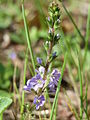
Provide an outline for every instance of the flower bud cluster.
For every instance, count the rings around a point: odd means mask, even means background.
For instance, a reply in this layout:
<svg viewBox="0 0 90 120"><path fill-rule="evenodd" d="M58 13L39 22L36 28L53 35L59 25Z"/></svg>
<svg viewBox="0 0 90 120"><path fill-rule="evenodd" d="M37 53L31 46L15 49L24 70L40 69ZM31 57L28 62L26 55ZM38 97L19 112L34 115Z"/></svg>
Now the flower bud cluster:
<svg viewBox="0 0 90 120"><path fill-rule="evenodd" d="M59 27L61 20L61 14L60 10L58 6L59 5L54 2L50 5L49 10L49 18L48 16L47 20L49 31L48 32L49 36L48 34L48 40L54 42L54 44L56 44L60 38L60 34L58 33L59 29Z"/></svg>

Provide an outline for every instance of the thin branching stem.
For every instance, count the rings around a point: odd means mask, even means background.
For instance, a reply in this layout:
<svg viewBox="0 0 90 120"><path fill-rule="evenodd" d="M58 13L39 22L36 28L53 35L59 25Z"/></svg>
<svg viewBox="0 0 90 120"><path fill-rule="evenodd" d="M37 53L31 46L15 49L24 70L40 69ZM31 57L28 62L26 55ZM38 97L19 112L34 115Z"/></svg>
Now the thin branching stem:
<svg viewBox="0 0 90 120"><path fill-rule="evenodd" d="M45 69L44 76L43 78L46 79L46 75L50 64L49 59L51 52L52 52L53 44L51 41L50 44L49 49L47 53L47 57Z"/></svg>

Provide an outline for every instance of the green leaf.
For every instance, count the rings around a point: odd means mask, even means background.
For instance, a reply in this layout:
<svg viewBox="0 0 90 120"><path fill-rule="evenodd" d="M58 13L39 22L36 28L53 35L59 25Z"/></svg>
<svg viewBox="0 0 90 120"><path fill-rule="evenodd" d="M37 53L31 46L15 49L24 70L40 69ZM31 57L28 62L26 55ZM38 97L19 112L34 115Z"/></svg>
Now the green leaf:
<svg viewBox="0 0 90 120"><path fill-rule="evenodd" d="M0 97L0 114L3 113L12 102L12 99L11 99L7 97Z"/></svg>

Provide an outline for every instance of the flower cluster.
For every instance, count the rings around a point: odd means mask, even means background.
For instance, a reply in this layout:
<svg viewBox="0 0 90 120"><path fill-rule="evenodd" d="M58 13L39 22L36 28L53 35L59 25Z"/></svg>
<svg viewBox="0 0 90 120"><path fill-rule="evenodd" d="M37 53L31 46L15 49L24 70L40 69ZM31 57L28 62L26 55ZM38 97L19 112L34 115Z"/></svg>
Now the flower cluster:
<svg viewBox="0 0 90 120"><path fill-rule="evenodd" d="M33 102L36 108L37 111L41 106L43 106L45 102L44 92L45 94L45 90L47 87L50 92L55 92L56 88L57 85L60 77L60 72L56 69L55 69L51 72L50 73L49 67L50 63L57 57L57 53L55 51L53 52L52 50L55 44L57 44L59 39L60 39L59 29L59 25L61 20L60 19L60 10L57 4L53 2L50 6L49 9L49 17L47 19L48 27L49 29L48 34L48 38L44 45L45 49L47 53L47 57L46 62L43 66L43 62L42 59L38 57L37 60L38 65L40 66L36 71L36 75L27 81L27 83L24 87L24 90L31 92L31 91L35 93L36 95Z"/></svg>
<svg viewBox="0 0 90 120"><path fill-rule="evenodd" d="M43 80L43 76L45 71L45 68L42 66L41 65L37 71L36 69L36 75L27 81L27 83L24 87L24 90L31 92L32 91L33 92L34 90L37 96L35 96L33 104L34 103L36 106L37 111L41 105L42 106L43 106L45 102L45 98L42 92L42 91L45 86L46 80ZM50 75L49 84L46 86L50 89L49 90L53 92L54 90L55 92L55 86L57 86L58 81L60 77L60 73L56 68L55 71L54 69ZM49 75L49 72L48 73Z"/></svg>

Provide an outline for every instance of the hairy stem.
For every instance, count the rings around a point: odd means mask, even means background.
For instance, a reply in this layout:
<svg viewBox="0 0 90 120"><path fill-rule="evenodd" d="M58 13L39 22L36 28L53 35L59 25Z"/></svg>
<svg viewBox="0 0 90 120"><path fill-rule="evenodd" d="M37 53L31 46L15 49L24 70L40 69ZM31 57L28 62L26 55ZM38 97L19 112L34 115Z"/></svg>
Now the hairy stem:
<svg viewBox="0 0 90 120"><path fill-rule="evenodd" d="M46 79L46 75L50 64L49 59L51 52L52 52L53 42L50 42L50 44L49 49L47 53L47 57L45 69L44 75L43 79L45 80Z"/></svg>

